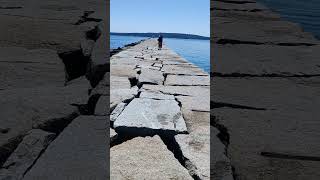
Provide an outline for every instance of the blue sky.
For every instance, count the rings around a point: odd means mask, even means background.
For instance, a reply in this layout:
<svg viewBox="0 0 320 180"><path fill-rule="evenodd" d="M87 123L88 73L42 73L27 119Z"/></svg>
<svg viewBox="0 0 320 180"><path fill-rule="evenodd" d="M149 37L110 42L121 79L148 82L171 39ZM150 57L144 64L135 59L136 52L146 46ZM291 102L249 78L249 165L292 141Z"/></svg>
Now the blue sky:
<svg viewBox="0 0 320 180"><path fill-rule="evenodd" d="M110 0L110 6L111 24L110 28L111 32L158 32L181 33L195 34L197 35L210 36L210 0Z"/></svg>

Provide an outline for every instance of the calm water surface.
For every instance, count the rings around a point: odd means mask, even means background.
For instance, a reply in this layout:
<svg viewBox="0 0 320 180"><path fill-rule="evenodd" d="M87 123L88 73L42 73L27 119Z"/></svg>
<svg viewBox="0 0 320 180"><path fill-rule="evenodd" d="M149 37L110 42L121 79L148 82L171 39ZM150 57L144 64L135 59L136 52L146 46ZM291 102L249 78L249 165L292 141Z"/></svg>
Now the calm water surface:
<svg viewBox="0 0 320 180"><path fill-rule="evenodd" d="M256 0L281 15L283 18L292 22L298 23L302 26L304 30L312 33L318 38L320 38L320 0Z"/></svg>
<svg viewBox="0 0 320 180"><path fill-rule="evenodd" d="M207 72L210 72L210 41L208 40L204 40L184 39L164 38L164 44L166 45L171 49L190 62L198 66ZM143 39L146 39L148 37L138 37L111 35L110 39L110 43L111 49L116 49L114 48L122 47L125 45L130 43L139 41Z"/></svg>
<svg viewBox="0 0 320 180"><path fill-rule="evenodd" d="M111 49L115 49L119 47L123 47L124 45L139 41L148 38L146 37L141 37L127 36L111 35L110 38L110 47Z"/></svg>

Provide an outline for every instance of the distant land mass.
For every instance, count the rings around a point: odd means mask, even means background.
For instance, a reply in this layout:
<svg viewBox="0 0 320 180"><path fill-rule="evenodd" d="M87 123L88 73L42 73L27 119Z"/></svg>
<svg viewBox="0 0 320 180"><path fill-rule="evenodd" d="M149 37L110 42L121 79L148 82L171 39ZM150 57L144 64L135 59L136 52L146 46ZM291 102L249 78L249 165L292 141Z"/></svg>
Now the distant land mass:
<svg viewBox="0 0 320 180"><path fill-rule="evenodd" d="M206 40L210 40L210 37L208 37L197 35L190 34L174 33L161 33L162 34L164 38L170 38L187 39L195 39ZM110 32L110 35L115 35L128 36L145 37L158 37L160 33L125 33Z"/></svg>

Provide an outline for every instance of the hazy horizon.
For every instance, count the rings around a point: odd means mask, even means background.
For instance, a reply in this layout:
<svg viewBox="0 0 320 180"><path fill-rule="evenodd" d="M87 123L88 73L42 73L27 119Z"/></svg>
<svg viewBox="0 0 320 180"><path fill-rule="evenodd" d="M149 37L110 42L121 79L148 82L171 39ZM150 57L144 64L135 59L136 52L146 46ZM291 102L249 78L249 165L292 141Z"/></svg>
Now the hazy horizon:
<svg viewBox="0 0 320 180"><path fill-rule="evenodd" d="M178 32L120 32L110 31L110 33L148 33L159 34L163 33L174 34L181 34L194 35L206 37L210 38L210 36L207 36L196 34L180 33Z"/></svg>

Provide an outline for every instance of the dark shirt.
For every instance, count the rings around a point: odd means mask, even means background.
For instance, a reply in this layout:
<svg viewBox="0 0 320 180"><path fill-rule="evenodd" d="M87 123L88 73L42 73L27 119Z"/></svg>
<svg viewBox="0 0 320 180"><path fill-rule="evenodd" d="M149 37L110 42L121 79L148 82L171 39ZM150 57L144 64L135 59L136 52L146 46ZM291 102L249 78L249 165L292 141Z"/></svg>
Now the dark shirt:
<svg viewBox="0 0 320 180"><path fill-rule="evenodd" d="M163 37L161 35L158 39L159 42L162 42L163 41Z"/></svg>

